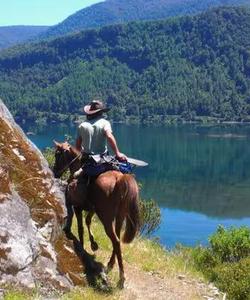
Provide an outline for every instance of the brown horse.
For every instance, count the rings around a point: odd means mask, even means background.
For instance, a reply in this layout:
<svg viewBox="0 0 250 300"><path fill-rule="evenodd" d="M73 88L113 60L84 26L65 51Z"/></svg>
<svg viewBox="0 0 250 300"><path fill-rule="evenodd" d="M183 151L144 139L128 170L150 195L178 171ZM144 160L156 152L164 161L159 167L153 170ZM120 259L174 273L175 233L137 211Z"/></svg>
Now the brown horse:
<svg viewBox="0 0 250 300"><path fill-rule="evenodd" d="M120 234L123 223L126 220L125 232L122 241L129 244L134 238L139 228L139 223L138 186L133 176L116 171L108 171L98 176L95 180L91 180L87 187L85 184L70 182L68 185L66 195L66 203L68 214L66 226L66 231L70 232L73 215L72 205L76 214L78 225L78 232L81 243L83 244L82 210L88 211L86 219L92 250L97 250L97 245L90 230L90 225L93 214L96 213L103 225L106 233L112 243L113 249L112 254L107 267L108 271L113 268L115 261L115 257L117 257L119 268L119 286L123 288L125 280L120 241ZM54 171L55 177L60 177L65 170L69 168L72 175L80 166L79 152L73 147L66 142L62 143L55 142L56 146Z"/></svg>

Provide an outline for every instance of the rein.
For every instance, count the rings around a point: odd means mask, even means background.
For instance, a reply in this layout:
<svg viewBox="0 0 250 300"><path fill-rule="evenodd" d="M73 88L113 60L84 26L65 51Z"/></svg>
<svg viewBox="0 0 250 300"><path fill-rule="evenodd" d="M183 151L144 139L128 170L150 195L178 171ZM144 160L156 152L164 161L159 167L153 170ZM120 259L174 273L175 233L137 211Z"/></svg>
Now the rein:
<svg viewBox="0 0 250 300"><path fill-rule="evenodd" d="M81 151L76 157L72 160L63 168L58 173L60 174L60 178L66 170L82 155Z"/></svg>

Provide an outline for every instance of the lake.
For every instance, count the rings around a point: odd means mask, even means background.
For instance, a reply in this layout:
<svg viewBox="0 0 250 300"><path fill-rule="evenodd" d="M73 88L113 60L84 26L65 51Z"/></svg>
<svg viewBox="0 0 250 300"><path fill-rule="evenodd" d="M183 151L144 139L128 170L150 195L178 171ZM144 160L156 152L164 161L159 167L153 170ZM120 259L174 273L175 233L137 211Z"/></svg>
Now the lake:
<svg viewBox="0 0 250 300"><path fill-rule="evenodd" d="M189 246L200 244L206 244L209 235L214 232L219 224L229 227L233 225L238 226L245 225L250 226L250 125L225 125L211 126L197 125L145 126L114 124L113 130L119 145L120 150L128 156L147 161L150 166L143 168L137 168L135 172L138 181L142 183L141 195L143 199L155 199L160 206L162 214L162 224L155 234L163 245L171 249L177 242ZM53 146L53 139L63 141L67 135L75 138L76 132L76 124L71 125L63 124L53 124L44 126L32 125L22 126L26 132L30 131L36 133L28 137L41 149Z"/></svg>

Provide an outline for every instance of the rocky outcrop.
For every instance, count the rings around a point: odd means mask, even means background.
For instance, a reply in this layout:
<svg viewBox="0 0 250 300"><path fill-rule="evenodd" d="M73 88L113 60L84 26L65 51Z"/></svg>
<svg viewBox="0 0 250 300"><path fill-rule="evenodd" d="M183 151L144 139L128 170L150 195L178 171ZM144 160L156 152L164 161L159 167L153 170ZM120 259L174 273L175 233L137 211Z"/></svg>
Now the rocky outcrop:
<svg viewBox="0 0 250 300"><path fill-rule="evenodd" d="M39 286L46 290L68 289L76 283L84 283L81 276L82 270L81 263L68 243L64 238L61 228L65 216L64 195L50 170L46 161L39 150L27 138L22 130L15 122L10 113L0 99L0 287L15 285L31 288ZM70 260L71 264L66 264L64 260Z"/></svg>

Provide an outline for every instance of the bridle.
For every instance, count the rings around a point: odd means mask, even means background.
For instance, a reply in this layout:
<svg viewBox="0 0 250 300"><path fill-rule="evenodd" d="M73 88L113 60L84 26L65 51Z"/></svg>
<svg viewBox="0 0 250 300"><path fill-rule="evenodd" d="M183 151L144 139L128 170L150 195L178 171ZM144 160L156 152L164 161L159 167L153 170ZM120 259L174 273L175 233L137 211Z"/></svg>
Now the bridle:
<svg viewBox="0 0 250 300"><path fill-rule="evenodd" d="M81 157L82 153L81 152L73 159L65 166L60 170L59 169L58 174L60 174L59 178L60 177L64 174L64 173L77 159ZM65 149L64 150L63 149L64 153L69 150Z"/></svg>

